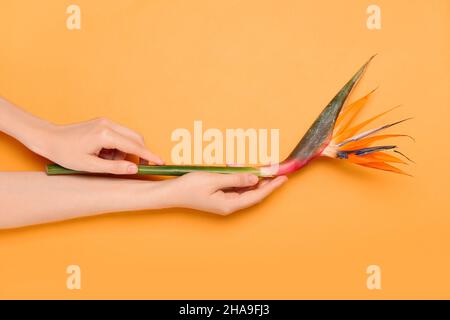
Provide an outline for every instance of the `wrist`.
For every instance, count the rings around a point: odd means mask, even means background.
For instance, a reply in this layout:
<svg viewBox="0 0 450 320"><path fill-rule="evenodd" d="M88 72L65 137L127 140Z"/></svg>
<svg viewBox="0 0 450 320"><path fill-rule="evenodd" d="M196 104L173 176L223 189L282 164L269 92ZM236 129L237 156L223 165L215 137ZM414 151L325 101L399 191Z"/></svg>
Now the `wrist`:
<svg viewBox="0 0 450 320"><path fill-rule="evenodd" d="M168 208L183 207L183 201L182 199L184 195L178 187L179 185L179 177L177 178L172 177L161 181L154 182L155 189L153 193L156 197L155 202L158 207L154 209Z"/></svg>
<svg viewBox="0 0 450 320"><path fill-rule="evenodd" d="M23 133L18 139L20 141L28 148L32 151L38 154L47 158L51 158L50 154L51 150L52 141L57 135L55 131L57 131L57 127L56 125L41 119L35 118L24 128Z"/></svg>
<svg viewBox="0 0 450 320"><path fill-rule="evenodd" d="M169 208L174 206L173 199L173 192L171 192L171 186L168 180L160 181L151 181L131 180L128 190L126 193L121 192L124 199L127 203L127 210L135 211L136 210L143 210L160 209Z"/></svg>
<svg viewBox="0 0 450 320"><path fill-rule="evenodd" d="M54 124L34 116L30 114L6 100L0 97L0 131L2 131L16 139L33 151L42 155L49 138L49 132L56 127Z"/></svg>

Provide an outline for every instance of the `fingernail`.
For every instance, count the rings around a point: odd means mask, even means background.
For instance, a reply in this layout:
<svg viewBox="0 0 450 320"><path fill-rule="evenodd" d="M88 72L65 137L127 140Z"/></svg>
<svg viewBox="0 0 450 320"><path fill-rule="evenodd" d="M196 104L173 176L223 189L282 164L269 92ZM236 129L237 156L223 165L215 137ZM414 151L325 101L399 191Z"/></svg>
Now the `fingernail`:
<svg viewBox="0 0 450 320"><path fill-rule="evenodd" d="M254 184L256 184L259 180L259 178L257 176L253 175L249 175L248 179L249 183L253 185Z"/></svg>
<svg viewBox="0 0 450 320"><path fill-rule="evenodd" d="M135 165L130 165L129 167L128 165L127 172L130 174L136 174L138 171L138 167Z"/></svg>

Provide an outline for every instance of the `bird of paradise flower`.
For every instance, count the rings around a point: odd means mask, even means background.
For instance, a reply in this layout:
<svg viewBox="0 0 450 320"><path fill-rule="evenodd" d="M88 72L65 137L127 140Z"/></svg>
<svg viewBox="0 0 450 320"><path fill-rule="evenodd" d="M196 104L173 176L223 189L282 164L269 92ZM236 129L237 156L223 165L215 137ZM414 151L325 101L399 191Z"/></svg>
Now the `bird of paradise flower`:
<svg viewBox="0 0 450 320"><path fill-rule="evenodd" d="M354 124L355 118L367 103L374 90L351 104L345 105L347 98L364 73L367 67L374 57L374 56L367 61L345 85L324 109L287 158L280 163L260 167L218 166L201 166L167 165L162 166L146 165L139 166L138 174L177 176L196 171L203 171L217 173L251 173L261 177L269 177L290 174L300 169L313 160L321 156L342 159L361 166L388 171L401 174L410 175L393 164L406 164L410 159L398 150L397 145L385 144L373 145L389 138L406 137L413 138L404 134L378 134L383 131L411 119L407 118L381 126L361 131L375 120L396 108L389 109L358 124ZM63 174L86 174L82 172L70 170L53 164L46 167L48 175Z"/></svg>

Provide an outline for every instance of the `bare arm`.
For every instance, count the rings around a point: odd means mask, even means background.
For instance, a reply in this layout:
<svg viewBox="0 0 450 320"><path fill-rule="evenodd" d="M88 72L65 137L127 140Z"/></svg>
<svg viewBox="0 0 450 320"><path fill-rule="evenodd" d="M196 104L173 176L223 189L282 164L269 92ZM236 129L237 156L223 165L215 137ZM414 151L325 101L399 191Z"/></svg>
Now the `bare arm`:
<svg viewBox="0 0 450 320"><path fill-rule="evenodd" d="M257 177L246 174L227 175L203 173L191 173L179 178L162 181L144 181L125 179L79 176L58 176L48 177L45 173L35 172L2 172L0 176L0 229L13 228L94 215L110 212L116 212L175 207L183 207L201 210L225 215L250 206L259 202L286 181L286 177L279 177L273 180L259 183ZM254 186L253 190L242 192L227 191L231 188L244 188Z"/></svg>
<svg viewBox="0 0 450 320"><path fill-rule="evenodd" d="M179 178L156 182L125 179L78 176L57 176L51 177L39 172L0 172L0 229L12 228L104 213L175 207L191 208L221 214L228 214L259 202L286 181L286 177L279 177L273 180L260 182L256 176L245 174L226 175L203 173L191 173ZM142 137L134 131L105 119L98 119L72 125L58 126L36 117L15 106L4 99L0 98L0 130L14 137L33 151L68 168L85 171L120 174L131 174L137 172L137 165L124 159L126 154L134 154L145 160L160 164L164 162L146 148Z"/></svg>
<svg viewBox="0 0 450 320"><path fill-rule="evenodd" d="M109 212L162 208L166 206L163 199L165 190L164 183L133 180L80 176L69 176L48 177L45 173L37 172L2 172L0 176L0 228L10 228L75 218Z"/></svg>

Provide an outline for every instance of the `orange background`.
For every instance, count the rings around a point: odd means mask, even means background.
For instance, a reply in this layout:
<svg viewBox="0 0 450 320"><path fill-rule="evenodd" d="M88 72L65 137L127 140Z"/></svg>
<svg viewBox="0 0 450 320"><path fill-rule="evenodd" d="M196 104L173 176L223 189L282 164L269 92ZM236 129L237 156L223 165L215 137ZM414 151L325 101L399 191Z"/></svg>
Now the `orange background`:
<svg viewBox="0 0 450 320"><path fill-rule="evenodd" d="M418 163L407 168L414 178L366 169L332 160L319 160L291 178L285 186L260 205L225 218L187 210L172 210L110 215L9 231L0 231L0 298L450 298L450 204L449 136L450 4L447 0L409 1L375 0L382 10L382 30L372 32L366 28L366 8L374 1L265 1L259 0L131 1L76 0L82 11L82 30L70 32L66 27L66 8L72 1L52 1L0 0L0 94L39 116L58 123L69 123L104 116L137 130L145 136L151 149L169 160L172 143L169 136L175 128L192 128L193 120L203 120L205 128L281 128L281 157L286 156L325 105L365 60L374 53L379 54L350 100L355 99L376 86L380 87L361 118L400 104L404 106L384 118L383 123L406 116L415 116L395 131L413 134L417 141L399 140L402 149ZM0 138L0 170L42 170L45 162L3 134ZM82 291L69 291L66 287L66 267L70 264L80 265L82 272ZM380 265L382 272L382 290L369 291L366 287L366 267L372 264Z"/></svg>

